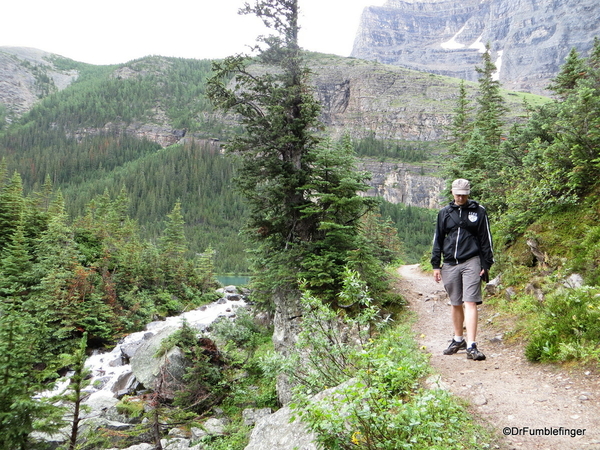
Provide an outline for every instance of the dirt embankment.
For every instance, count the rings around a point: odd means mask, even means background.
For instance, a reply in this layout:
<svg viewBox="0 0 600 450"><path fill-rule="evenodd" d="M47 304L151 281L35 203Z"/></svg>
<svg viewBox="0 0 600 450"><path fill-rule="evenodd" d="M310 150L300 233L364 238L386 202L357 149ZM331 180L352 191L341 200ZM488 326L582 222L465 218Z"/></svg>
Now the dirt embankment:
<svg viewBox="0 0 600 450"><path fill-rule="evenodd" d="M440 386L467 400L471 406L472 414L496 429L501 441L498 448L505 450L514 449L537 450L600 450L600 374L598 370L531 363L525 359L522 347L518 344L509 344L503 338L504 329L493 321L493 313L485 303L480 307L478 339L478 348L488 356L485 361L467 360L465 350L449 357L442 354L453 335L449 304L442 284L436 284L431 275L423 273L416 264L399 268L399 288L418 317L415 328L419 342L431 355L430 362L437 374Z"/></svg>

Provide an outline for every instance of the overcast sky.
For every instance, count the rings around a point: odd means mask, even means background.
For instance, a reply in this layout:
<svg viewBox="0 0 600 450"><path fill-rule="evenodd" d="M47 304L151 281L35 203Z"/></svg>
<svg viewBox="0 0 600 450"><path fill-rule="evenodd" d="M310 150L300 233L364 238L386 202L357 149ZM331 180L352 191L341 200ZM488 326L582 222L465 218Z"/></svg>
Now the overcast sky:
<svg viewBox="0 0 600 450"><path fill-rule="evenodd" d="M6 0L1 9L0 46L16 46L31 47L57 54L79 61L95 64L116 64L149 55L171 56L200 59L220 58L248 50L247 46L253 44L257 35L266 33L260 21L255 16L239 16L236 11L245 4L243 0L126 0ZM298 0L301 9L300 24L300 45L307 50L349 56L362 12L365 6L382 6L385 0Z"/></svg>

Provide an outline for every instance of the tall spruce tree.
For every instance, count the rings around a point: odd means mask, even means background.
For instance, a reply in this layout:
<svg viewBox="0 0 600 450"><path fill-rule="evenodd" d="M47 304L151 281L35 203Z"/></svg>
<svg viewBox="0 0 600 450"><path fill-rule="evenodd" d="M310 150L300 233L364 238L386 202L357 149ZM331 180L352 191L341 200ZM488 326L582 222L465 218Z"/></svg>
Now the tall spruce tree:
<svg viewBox="0 0 600 450"><path fill-rule="evenodd" d="M548 87L548 89L554 92L559 98L564 99L575 90L578 81L585 76L586 72L583 58L581 58L578 51L574 48L572 48L567 57L558 74L552 81Z"/></svg>
<svg viewBox="0 0 600 450"><path fill-rule="evenodd" d="M555 92L563 95L555 127L556 135L555 147L559 154L555 159L568 157L562 168L567 168L569 172L568 181L564 184L580 194L593 187L597 179L600 165L600 86L600 40L596 39L588 59L580 59L574 56L572 60L568 59L555 81L554 88Z"/></svg>
<svg viewBox="0 0 600 450"><path fill-rule="evenodd" d="M168 220L162 236L160 240L160 266L163 272L165 278L165 282L173 291L181 291L186 283L193 280L188 280L189 270L189 264L185 257L187 250L187 244L184 232L184 220L180 202L177 201L171 213L167 215Z"/></svg>
<svg viewBox="0 0 600 450"><path fill-rule="evenodd" d="M238 113L245 132L231 139L225 148L241 158L241 167L237 182L239 188L248 200L251 212L245 233L258 245L253 261L257 272L255 292L263 292L265 301L275 293L297 293L297 274L305 264L310 247L315 249L315 242L331 237L325 230L325 223L347 223L349 227L358 226L356 221L347 217L366 207L366 201L350 212L341 208L329 212L327 218L323 214L330 202L315 202L321 186L315 185L317 177L322 176L316 152L321 140L318 132L322 127L319 117L320 109L309 81L310 74L298 43L298 0L258 0L252 5L246 3L241 13L257 15L276 34L259 38L258 55L254 60L246 56L234 56L213 65L214 75L208 82L208 94L215 106ZM323 284L322 271L311 286L316 289ZM336 258L335 265L344 264L343 258ZM330 239L329 245L335 245L342 241ZM332 283L328 282L326 290L330 291ZM330 247L325 253L329 254L334 249ZM232 87L225 86L231 79ZM338 178L337 184L345 180Z"/></svg>
<svg viewBox="0 0 600 450"><path fill-rule="evenodd" d="M475 69L479 74L479 87L477 95L473 121L469 120L469 111L463 84L461 84L458 101L455 110L456 115L450 131L451 135L451 145L450 152L452 157L445 166L444 173L447 178L466 178L471 180L473 186L472 193L480 200L486 202L491 201L501 187L498 179L494 175L503 169L500 153L504 123L503 118L507 110L500 88L500 83L496 75L497 68L491 59L490 46L488 43L482 57L482 66ZM467 137L459 135L463 131L468 132Z"/></svg>
<svg viewBox="0 0 600 450"><path fill-rule="evenodd" d="M459 88L458 100L453 111L454 115L452 123L449 130L450 134L450 154L457 155L460 151L467 143L473 130L473 119L471 114L473 109L468 98L464 80L461 80Z"/></svg>
<svg viewBox="0 0 600 450"><path fill-rule="evenodd" d="M490 45L486 44L486 50L482 56L483 65L475 68L479 76L479 89L477 101L478 105L475 118L475 127L479 129L487 144L495 147L499 146L504 123L503 118L507 110L505 103L500 91L500 82L496 75L497 68L491 59L491 52Z"/></svg>
<svg viewBox="0 0 600 450"><path fill-rule="evenodd" d="M11 237L18 227L22 225L23 215L25 208L25 201L23 197L23 189L21 177L16 171L13 175L0 189L0 250L4 248L10 240Z"/></svg>
<svg viewBox="0 0 600 450"><path fill-rule="evenodd" d="M40 362L38 348L39 336L30 315L21 311L18 305L3 301L0 305L0 450L23 450L30 448L28 444L30 435L33 431L56 432L60 425L59 408L45 399L34 399L34 394L52 387L48 384L44 384L52 374L50 370L43 371L35 369Z"/></svg>

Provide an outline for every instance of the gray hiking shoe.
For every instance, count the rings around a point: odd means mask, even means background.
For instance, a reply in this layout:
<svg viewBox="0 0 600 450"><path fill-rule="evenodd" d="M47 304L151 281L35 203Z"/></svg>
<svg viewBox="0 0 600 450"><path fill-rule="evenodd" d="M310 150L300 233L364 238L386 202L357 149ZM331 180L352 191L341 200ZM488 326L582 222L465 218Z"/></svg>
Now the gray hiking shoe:
<svg viewBox="0 0 600 450"><path fill-rule="evenodd" d="M487 358L486 357L483 353L478 350L476 344L472 344L471 348L467 348L467 359L471 359L477 361L485 360Z"/></svg>
<svg viewBox="0 0 600 450"><path fill-rule="evenodd" d="M443 351L444 356L445 355L451 355L457 353L459 350L466 349L466 342L463 338L463 340L459 342L453 339L448 347L448 348Z"/></svg>

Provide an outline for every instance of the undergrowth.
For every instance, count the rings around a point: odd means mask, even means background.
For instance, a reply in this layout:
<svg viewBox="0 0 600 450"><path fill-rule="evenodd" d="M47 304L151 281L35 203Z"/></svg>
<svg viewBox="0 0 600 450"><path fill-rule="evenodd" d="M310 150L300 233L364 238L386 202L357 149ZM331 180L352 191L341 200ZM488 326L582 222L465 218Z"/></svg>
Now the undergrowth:
<svg viewBox="0 0 600 450"><path fill-rule="evenodd" d="M600 288L586 286L576 289L562 289L548 296L542 309L539 320L533 329L531 337L525 349L525 353L528 359L534 361L563 361L575 360L586 362L600 362Z"/></svg>
<svg viewBox="0 0 600 450"><path fill-rule="evenodd" d="M600 363L600 247L600 227L597 222L600 215L600 202L596 196L586 198L581 205L554 210L540 217L528 227L522 236L499 254L496 269L501 275L500 293L489 301L499 312L512 320L508 334L525 341L525 355L530 361L549 362L561 362L576 361L595 364ZM572 274L579 274L584 283L582 287L567 281ZM534 256L529 247L533 242L542 256ZM512 295L507 295L507 288L512 288Z"/></svg>
<svg viewBox="0 0 600 450"><path fill-rule="evenodd" d="M319 447L329 450L370 450L481 449L490 448L491 436L484 428L474 422L461 402L444 390L423 388L421 382L429 372L428 357L418 347L412 333L407 315L398 317L398 321L375 319L377 312L373 307L365 287L354 273L346 273L345 292L352 291L363 307L354 317L333 312L312 296L306 294L303 299L305 307L304 315L305 325L318 322L326 325L315 327L307 325L299 340L299 359L303 360L304 371L298 375L298 371L290 371L299 383L292 408L317 436ZM334 384L338 386L314 397L310 395ZM317 354L317 358L311 359L310 354ZM339 330L345 338L340 338Z"/></svg>

